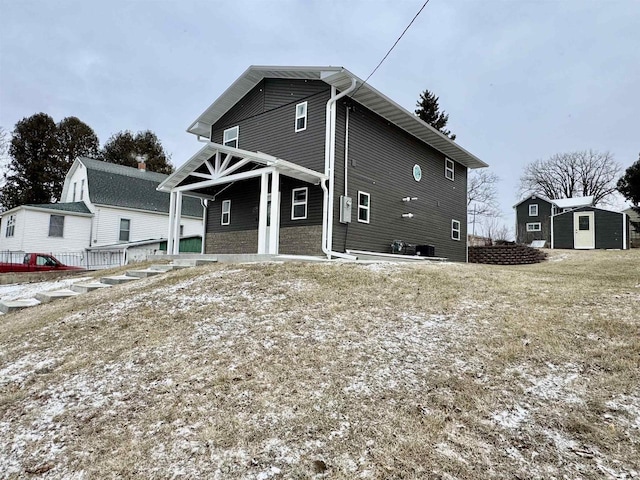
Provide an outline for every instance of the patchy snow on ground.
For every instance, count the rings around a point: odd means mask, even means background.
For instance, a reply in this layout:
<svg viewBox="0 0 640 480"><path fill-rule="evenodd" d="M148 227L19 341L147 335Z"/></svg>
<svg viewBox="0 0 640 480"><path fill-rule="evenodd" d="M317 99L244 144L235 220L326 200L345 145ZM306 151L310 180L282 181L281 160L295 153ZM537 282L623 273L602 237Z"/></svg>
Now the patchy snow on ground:
<svg viewBox="0 0 640 480"><path fill-rule="evenodd" d="M55 281L28 283L21 283L4 285L0 285L0 301L7 300L13 300L33 298L37 293L68 288L75 283L93 279L90 277L85 277L79 278L75 277L68 279Z"/></svg>

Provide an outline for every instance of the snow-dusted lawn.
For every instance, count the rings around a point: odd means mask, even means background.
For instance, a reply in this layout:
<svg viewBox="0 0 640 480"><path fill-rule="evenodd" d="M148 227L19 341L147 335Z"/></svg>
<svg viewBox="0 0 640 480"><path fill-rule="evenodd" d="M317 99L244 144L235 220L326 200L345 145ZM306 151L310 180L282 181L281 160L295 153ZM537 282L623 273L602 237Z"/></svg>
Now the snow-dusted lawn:
<svg viewBox="0 0 640 480"><path fill-rule="evenodd" d="M640 478L640 251L634 252L563 252L562 261L519 267L443 264L263 264L216 266L176 272L42 306L3 317L0 335L0 478L45 474L46 478L138 477L143 478L462 478Z"/></svg>
<svg viewBox="0 0 640 480"><path fill-rule="evenodd" d="M0 285L0 301L5 300L10 300L34 298L37 293L69 288L74 283L88 280L92 277L75 277L54 281L23 283Z"/></svg>

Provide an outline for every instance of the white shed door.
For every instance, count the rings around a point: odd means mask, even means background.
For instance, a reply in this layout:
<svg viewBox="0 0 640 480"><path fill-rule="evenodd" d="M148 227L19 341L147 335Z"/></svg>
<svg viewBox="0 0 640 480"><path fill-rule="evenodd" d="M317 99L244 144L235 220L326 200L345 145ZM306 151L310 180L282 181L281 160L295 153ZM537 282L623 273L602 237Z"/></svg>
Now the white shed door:
<svg viewBox="0 0 640 480"><path fill-rule="evenodd" d="M574 212L574 249L595 249L595 235L594 212Z"/></svg>

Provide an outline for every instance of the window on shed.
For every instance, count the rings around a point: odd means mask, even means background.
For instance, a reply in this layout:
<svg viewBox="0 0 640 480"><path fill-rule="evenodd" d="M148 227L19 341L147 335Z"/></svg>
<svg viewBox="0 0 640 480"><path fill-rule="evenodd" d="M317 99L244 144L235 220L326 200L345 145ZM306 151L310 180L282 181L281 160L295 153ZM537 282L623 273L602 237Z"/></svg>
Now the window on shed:
<svg viewBox="0 0 640 480"><path fill-rule="evenodd" d="M454 163L451 159L445 158L445 177L453 182L455 178L455 168Z"/></svg>
<svg viewBox="0 0 640 480"><path fill-rule="evenodd" d="M460 241L461 229L460 221L452 219L451 224L451 237L453 240Z"/></svg>
<svg viewBox="0 0 640 480"><path fill-rule="evenodd" d="M10 216L9 216L7 221L5 235L7 237L13 237L15 232L16 215L12 215Z"/></svg>
<svg viewBox="0 0 640 480"><path fill-rule="evenodd" d="M305 130L307 125L307 101L301 103L296 106L295 128L295 132L297 132Z"/></svg>
<svg viewBox="0 0 640 480"><path fill-rule="evenodd" d="M538 216L538 204L530 204L529 207L529 216Z"/></svg>
<svg viewBox="0 0 640 480"><path fill-rule="evenodd" d="M231 147L238 148L239 140L239 126L236 126L229 129L224 130L223 137L223 145Z"/></svg>
<svg viewBox="0 0 640 480"><path fill-rule="evenodd" d="M358 191L358 222L365 223L370 223L370 195L367 193Z"/></svg>
<svg viewBox="0 0 640 480"><path fill-rule="evenodd" d="M230 218L231 200L223 200L222 204L221 225L229 225L230 223Z"/></svg>
<svg viewBox="0 0 640 480"><path fill-rule="evenodd" d="M528 223L526 224L526 228L527 232L532 232L541 231L541 223L539 222L535 222L537 223Z"/></svg>
<svg viewBox="0 0 640 480"><path fill-rule="evenodd" d="M307 186L302 188L296 188L292 190L292 205L291 218L292 220L305 219L307 218L308 190Z"/></svg>
<svg viewBox="0 0 640 480"><path fill-rule="evenodd" d="M578 218L578 229L581 231L586 231L590 230L590 216L588 215L579 215Z"/></svg>
<svg viewBox="0 0 640 480"><path fill-rule="evenodd" d="M130 219L126 219L122 218L124 219L120 219L119 240L119 241L124 242L128 242L130 239L130 223L131 223Z"/></svg>
<svg viewBox="0 0 640 480"><path fill-rule="evenodd" d="M64 215L51 215L50 217L49 232L48 237L63 237L64 229Z"/></svg>

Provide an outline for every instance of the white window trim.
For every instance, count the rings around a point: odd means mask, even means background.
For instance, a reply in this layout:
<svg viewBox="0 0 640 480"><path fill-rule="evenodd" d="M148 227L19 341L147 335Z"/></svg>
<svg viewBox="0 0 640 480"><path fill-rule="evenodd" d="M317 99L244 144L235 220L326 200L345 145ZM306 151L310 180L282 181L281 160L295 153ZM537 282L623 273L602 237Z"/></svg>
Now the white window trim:
<svg viewBox="0 0 640 480"><path fill-rule="evenodd" d="M529 216L533 216L537 217L539 214L539 208L538 204L530 204L529 207ZM534 208L531 207L535 207L535 213L531 213Z"/></svg>
<svg viewBox="0 0 640 480"><path fill-rule="evenodd" d="M51 215L50 216L50 221L49 226L48 237L53 238L64 238L64 228L65 216L63 215L59 215L53 214ZM61 235L52 235L51 233L52 221L53 217L61 217L62 219L62 230Z"/></svg>
<svg viewBox="0 0 640 480"><path fill-rule="evenodd" d="M370 194L362 191L358 191L358 201L357 218L358 222L368 224L370 223L370 207L371 209L370 200ZM367 210L367 220L362 220L360 217L360 210ZM367 196L368 201L366 206L362 205L360 200L362 196Z"/></svg>
<svg viewBox="0 0 640 480"><path fill-rule="evenodd" d="M291 216L291 220L302 220L307 218L308 204L308 187L298 188L292 189L292 203ZM294 213L295 211L295 207L300 205L304 205L304 216L295 217ZM295 194L300 191L305 191L305 197L304 201L295 201Z"/></svg>
<svg viewBox="0 0 640 480"><path fill-rule="evenodd" d="M118 242L130 242L131 240L131 227L132 223L130 218L121 217L118 222L119 226L118 231ZM126 240L121 240L121 232L123 232L122 225L122 220L125 220L129 222L128 225L128 239Z"/></svg>
<svg viewBox="0 0 640 480"><path fill-rule="evenodd" d="M296 105L295 126L295 132L298 132L306 130L307 126L307 122L308 102L306 101ZM298 128L298 120L302 118L304 118L304 127L300 128ZM303 116L298 114L298 109L300 106L304 106L304 112Z"/></svg>
<svg viewBox="0 0 640 480"><path fill-rule="evenodd" d="M239 126L235 126L228 129L224 130L223 135L223 145L228 146L227 143L229 143L235 141L235 147L233 148L239 148ZM233 132L235 129L235 136L230 138L226 140L225 139L227 132Z"/></svg>
<svg viewBox="0 0 640 480"><path fill-rule="evenodd" d="M222 202L221 219L221 225L230 225L231 200L223 200ZM225 215L227 215L227 219L225 223Z"/></svg>
<svg viewBox="0 0 640 480"><path fill-rule="evenodd" d="M10 215L7 220L6 228L5 233L5 237L10 238L10 237L14 237L15 233L16 215Z"/></svg>
<svg viewBox="0 0 640 480"><path fill-rule="evenodd" d="M447 158L445 158L445 177L450 180L453 181L455 180L455 165L453 161ZM448 165L450 164L451 166Z"/></svg>
<svg viewBox="0 0 640 480"><path fill-rule="evenodd" d="M536 232L541 231L541 222L535 222L531 223L527 223L526 226L526 231L529 232Z"/></svg>
<svg viewBox="0 0 640 480"><path fill-rule="evenodd" d="M460 221L453 219L452 218L451 225L451 239L456 241L460 241L461 237L461 225ZM457 234L457 239L456 236L456 232ZM457 223L457 228L456 226Z"/></svg>
<svg viewBox="0 0 640 480"><path fill-rule="evenodd" d="M81 179L81 183L80 194L79 200L82 201L83 199L84 194L84 190L85 180L83 179Z"/></svg>

